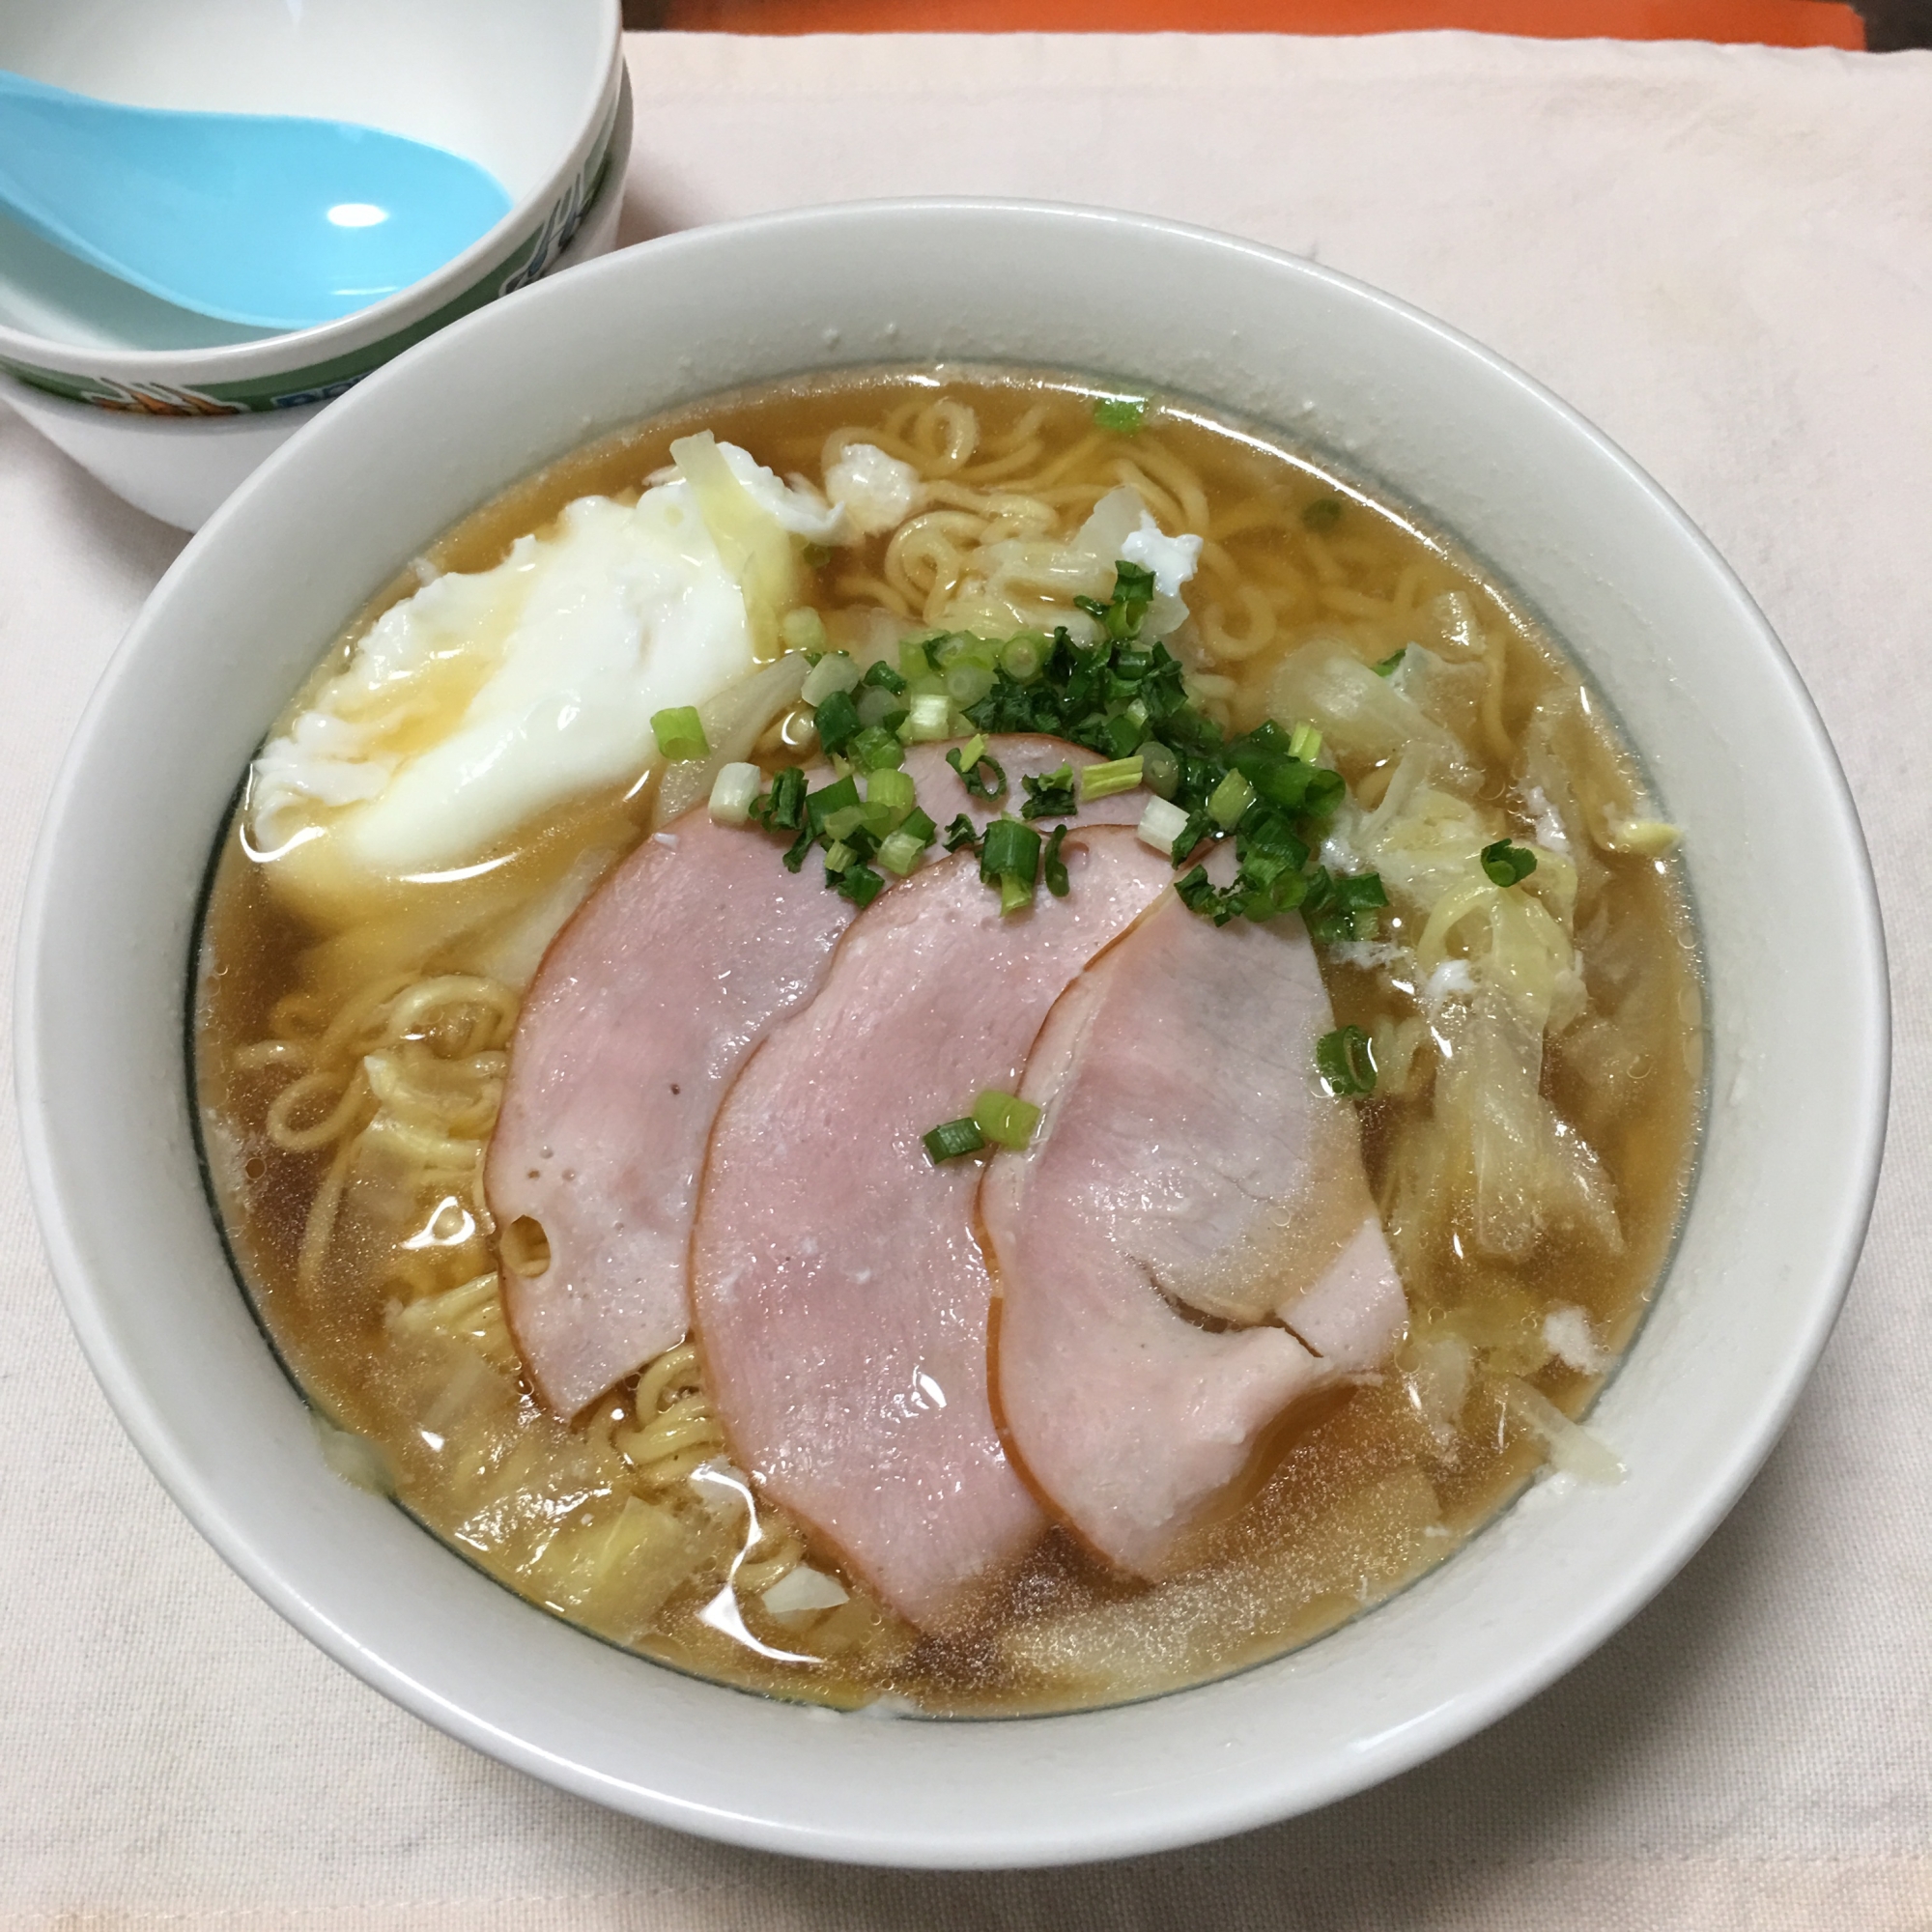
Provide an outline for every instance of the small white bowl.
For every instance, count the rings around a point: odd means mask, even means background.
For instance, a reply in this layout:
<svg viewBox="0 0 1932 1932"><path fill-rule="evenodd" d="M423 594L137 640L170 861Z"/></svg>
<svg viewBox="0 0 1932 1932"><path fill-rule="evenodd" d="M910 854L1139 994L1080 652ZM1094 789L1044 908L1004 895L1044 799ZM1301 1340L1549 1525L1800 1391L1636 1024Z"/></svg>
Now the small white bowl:
<svg viewBox="0 0 1932 1932"><path fill-rule="evenodd" d="M191 1519L264 1598L359 1676L459 1738L561 1786L646 1818L773 1850L908 1865L1016 1865L1146 1852L1265 1823L1358 1790L1466 1737L1577 1662L1666 1581L1732 1504L1778 1432L1828 1334L1860 1249L1879 1163L1889 1077L1888 992L1873 882L1843 776L1796 673L1741 585L1658 487L1549 393L1445 327L1336 274L1255 246L1127 215L1011 205L928 203L822 209L678 236L627 251L465 322L359 387L245 483L182 554L99 684L55 795L37 859L20 951L16 1053L26 1155L49 1250L80 1340L131 1436ZM1609 1490L1547 1483L1417 1585L1318 1643L1236 1677L1122 1708L1008 1721L923 1722L838 1716L726 1690L626 1655L520 1602L384 1504L335 1480L230 1274L197 1175L182 1045L196 900L242 765L319 653L375 587L488 494L603 430L748 381L841 365L962 358L1077 368L1275 424L1386 484L1488 562L1579 659L1642 753L1668 814L1689 827L1686 866L1709 974L1710 1110L1692 1201L1654 1312L1594 1417L1630 1470Z"/></svg>
<svg viewBox="0 0 1932 1932"><path fill-rule="evenodd" d="M353 315L301 331L272 332L215 322L139 292L0 218L0 370L46 391L109 410L188 416L288 409L334 395L423 335L547 271L604 179L623 74L618 0L338 0L285 7L257 0L171 0L164 7L119 0L0 0L0 67L82 93L139 105L314 115L362 123L446 147L487 166L509 191L513 208L486 236L421 282Z"/></svg>
<svg viewBox="0 0 1932 1932"><path fill-rule="evenodd" d="M151 516L184 529L196 530L250 471L327 407L328 399L285 408L206 417L107 410L59 396L0 371L0 398L110 490ZM608 252L614 242L620 219L633 126L631 94L627 78L620 86L618 110L601 180L574 233L545 273L552 276Z"/></svg>

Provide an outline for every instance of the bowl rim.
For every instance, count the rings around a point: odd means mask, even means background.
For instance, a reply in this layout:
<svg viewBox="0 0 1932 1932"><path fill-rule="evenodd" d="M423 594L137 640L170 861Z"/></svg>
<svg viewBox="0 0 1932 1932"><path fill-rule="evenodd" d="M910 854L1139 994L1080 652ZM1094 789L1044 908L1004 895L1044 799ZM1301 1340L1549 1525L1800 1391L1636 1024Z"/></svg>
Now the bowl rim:
<svg viewBox="0 0 1932 1932"><path fill-rule="evenodd" d="M536 185L468 248L420 279L373 305L306 328L278 331L241 343L165 350L92 346L36 334L0 322L0 356L67 377L192 387L296 374L368 349L410 327L488 277L547 219L566 180L582 167L611 125L614 92L625 70L620 0L580 0L603 16L598 35L605 54L582 89L573 136Z"/></svg>
<svg viewBox="0 0 1932 1932"><path fill-rule="evenodd" d="M1844 989L1864 1052L1849 1065L1859 1129L1835 1149L1843 1185L1833 1196L1825 1245L1830 1253L1775 1378L1724 1456L1696 1472L1690 1494L1624 1572L1619 1589L1521 1653L1514 1668L1370 1741L1312 1792L1285 1780L1175 1808L1156 1820L1138 1813L1086 1829L1075 1842L1044 1818L1028 1832L935 1831L913 1846L854 1827L842 1833L719 1808L618 1779L505 1731L367 1649L267 1562L217 1489L204 1488L149 1395L140 1364L123 1353L96 1293L66 1197L46 1108L55 1074L41 1052L46 950L60 911L53 859L121 685L176 601L192 587L203 553L223 542L256 478L220 509L177 559L109 662L74 734L45 812L25 899L15 1004L16 1086L31 1191L64 1303L96 1377L143 1458L194 1523L259 1596L355 1675L455 1738L562 1788L657 1822L765 1850L870 1863L952 1868L1065 1863L1165 1850L1269 1823L1362 1790L1450 1747L1524 1702L1603 1642L1672 1577L1732 1507L1782 1431L1844 1301L1872 1208L1888 1122L1890 1019L1884 933L1875 881L1850 786L1810 695L1763 614L1707 538L1645 471L1568 404L1493 352L1411 305L1325 267L1198 226L1116 211L1005 198L934 197L849 203L764 215L662 238L519 297L525 309L599 275L639 273L638 254L664 274L696 251L747 245L812 222L959 216L1104 223L1234 251L1373 306L1474 360L1549 413L1666 522L1737 613L1815 758L1833 832L1857 861L1843 886L1858 929L1846 937L1855 972ZM379 370L315 430L270 457L256 477L274 478L319 435L345 436L433 351L427 344ZM502 307L493 304L436 338L454 342L504 323ZM991 1721L1074 1729L1109 1716L1106 1710ZM1211 1692L1212 1682L1169 1694L1182 1699Z"/></svg>
<svg viewBox="0 0 1932 1932"><path fill-rule="evenodd" d="M107 423L132 434L211 440L278 432L289 437L339 398L326 397L271 410L214 414L150 413L108 410L35 385L0 364L0 399L21 412L79 423ZM621 215L625 169L633 137L634 106L627 73L620 73L618 102L609 149L609 165L582 212L577 228L540 279L546 279L584 266L599 256L581 253L582 241L600 221L609 220L613 230Z"/></svg>

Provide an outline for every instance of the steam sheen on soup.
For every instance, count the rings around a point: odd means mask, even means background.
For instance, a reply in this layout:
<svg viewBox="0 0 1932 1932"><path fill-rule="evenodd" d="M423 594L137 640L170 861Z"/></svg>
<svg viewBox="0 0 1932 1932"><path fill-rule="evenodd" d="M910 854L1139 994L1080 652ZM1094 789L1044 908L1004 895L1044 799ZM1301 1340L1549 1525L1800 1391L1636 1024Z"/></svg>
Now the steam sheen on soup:
<svg viewBox="0 0 1932 1932"><path fill-rule="evenodd" d="M1300 449L1183 409L1052 377L968 370L864 375L729 396L600 441L517 486L454 529L352 623L263 747L217 858L202 935L194 1037L207 1170L249 1295L313 1407L326 1454L525 1597L624 1647L730 1684L831 1704L972 1714L1080 1707L1196 1682L1313 1638L1441 1561L1534 1474L1613 1482L1615 1454L1575 1421L1632 1335L1667 1255L1692 1155L1702 1060L1698 980L1672 847L1633 759L1574 666L1452 548Z"/></svg>

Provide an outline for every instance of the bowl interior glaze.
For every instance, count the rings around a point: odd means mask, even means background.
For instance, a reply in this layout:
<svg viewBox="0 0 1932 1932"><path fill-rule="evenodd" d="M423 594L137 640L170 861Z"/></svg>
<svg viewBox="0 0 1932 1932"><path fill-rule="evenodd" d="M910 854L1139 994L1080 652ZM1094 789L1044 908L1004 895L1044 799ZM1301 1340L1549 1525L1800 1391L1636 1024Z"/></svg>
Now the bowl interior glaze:
<svg viewBox="0 0 1932 1932"><path fill-rule="evenodd" d="M1439 324L1325 270L1230 240L1122 214L998 204L926 203L823 209L674 237L611 258L464 321L364 383L250 479L188 547L123 645L80 729L43 833L24 938L17 1026L27 1152L48 1244L73 1321L108 1396L164 1485L232 1565L297 1626L367 1681L454 1735L554 1783L644 1817L772 1850L907 1865L1016 1865L1151 1851L1273 1820L1358 1790L1466 1737L1574 1664L1662 1585L1727 1510L1774 1439L1832 1324L1862 1236L1884 1127L1889 1039L1882 939L1861 838L1838 767L1801 683L1748 597L1682 514L1621 454L1537 384ZM1630 1473L1610 1490L1544 1484L1452 1561L1334 1635L1235 1678L1121 1709L1026 1719L934 1723L834 1716L718 1689L622 1654L517 1601L385 1505L334 1479L229 1273L197 1178L183 1059L183 1012L197 893L239 776L266 727L348 616L415 551L497 488L603 430L712 391L801 370L952 358L1081 369L1272 423L1384 482L1502 576L1584 666L1646 759L1666 810L1690 828L1687 867L1709 974L1711 1107L1695 1194L1655 1312L1594 1416ZM1783 920L1802 880L1809 919Z"/></svg>

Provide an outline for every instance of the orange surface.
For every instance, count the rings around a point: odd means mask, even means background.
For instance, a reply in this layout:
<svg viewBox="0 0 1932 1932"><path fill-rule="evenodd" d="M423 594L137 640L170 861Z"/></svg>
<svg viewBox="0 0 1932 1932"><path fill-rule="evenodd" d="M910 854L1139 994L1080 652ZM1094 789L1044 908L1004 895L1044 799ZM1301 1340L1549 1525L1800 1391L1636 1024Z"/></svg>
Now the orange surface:
<svg viewBox="0 0 1932 1932"><path fill-rule="evenodd" d="M1452 28L1546 38L1674 39L1859 49L1864 44L1861 21L1852 7L1824 0L664 0L657 24L668 29L782 35L823 32L1157 31L1170 30L1351 34Z"/></svg>

